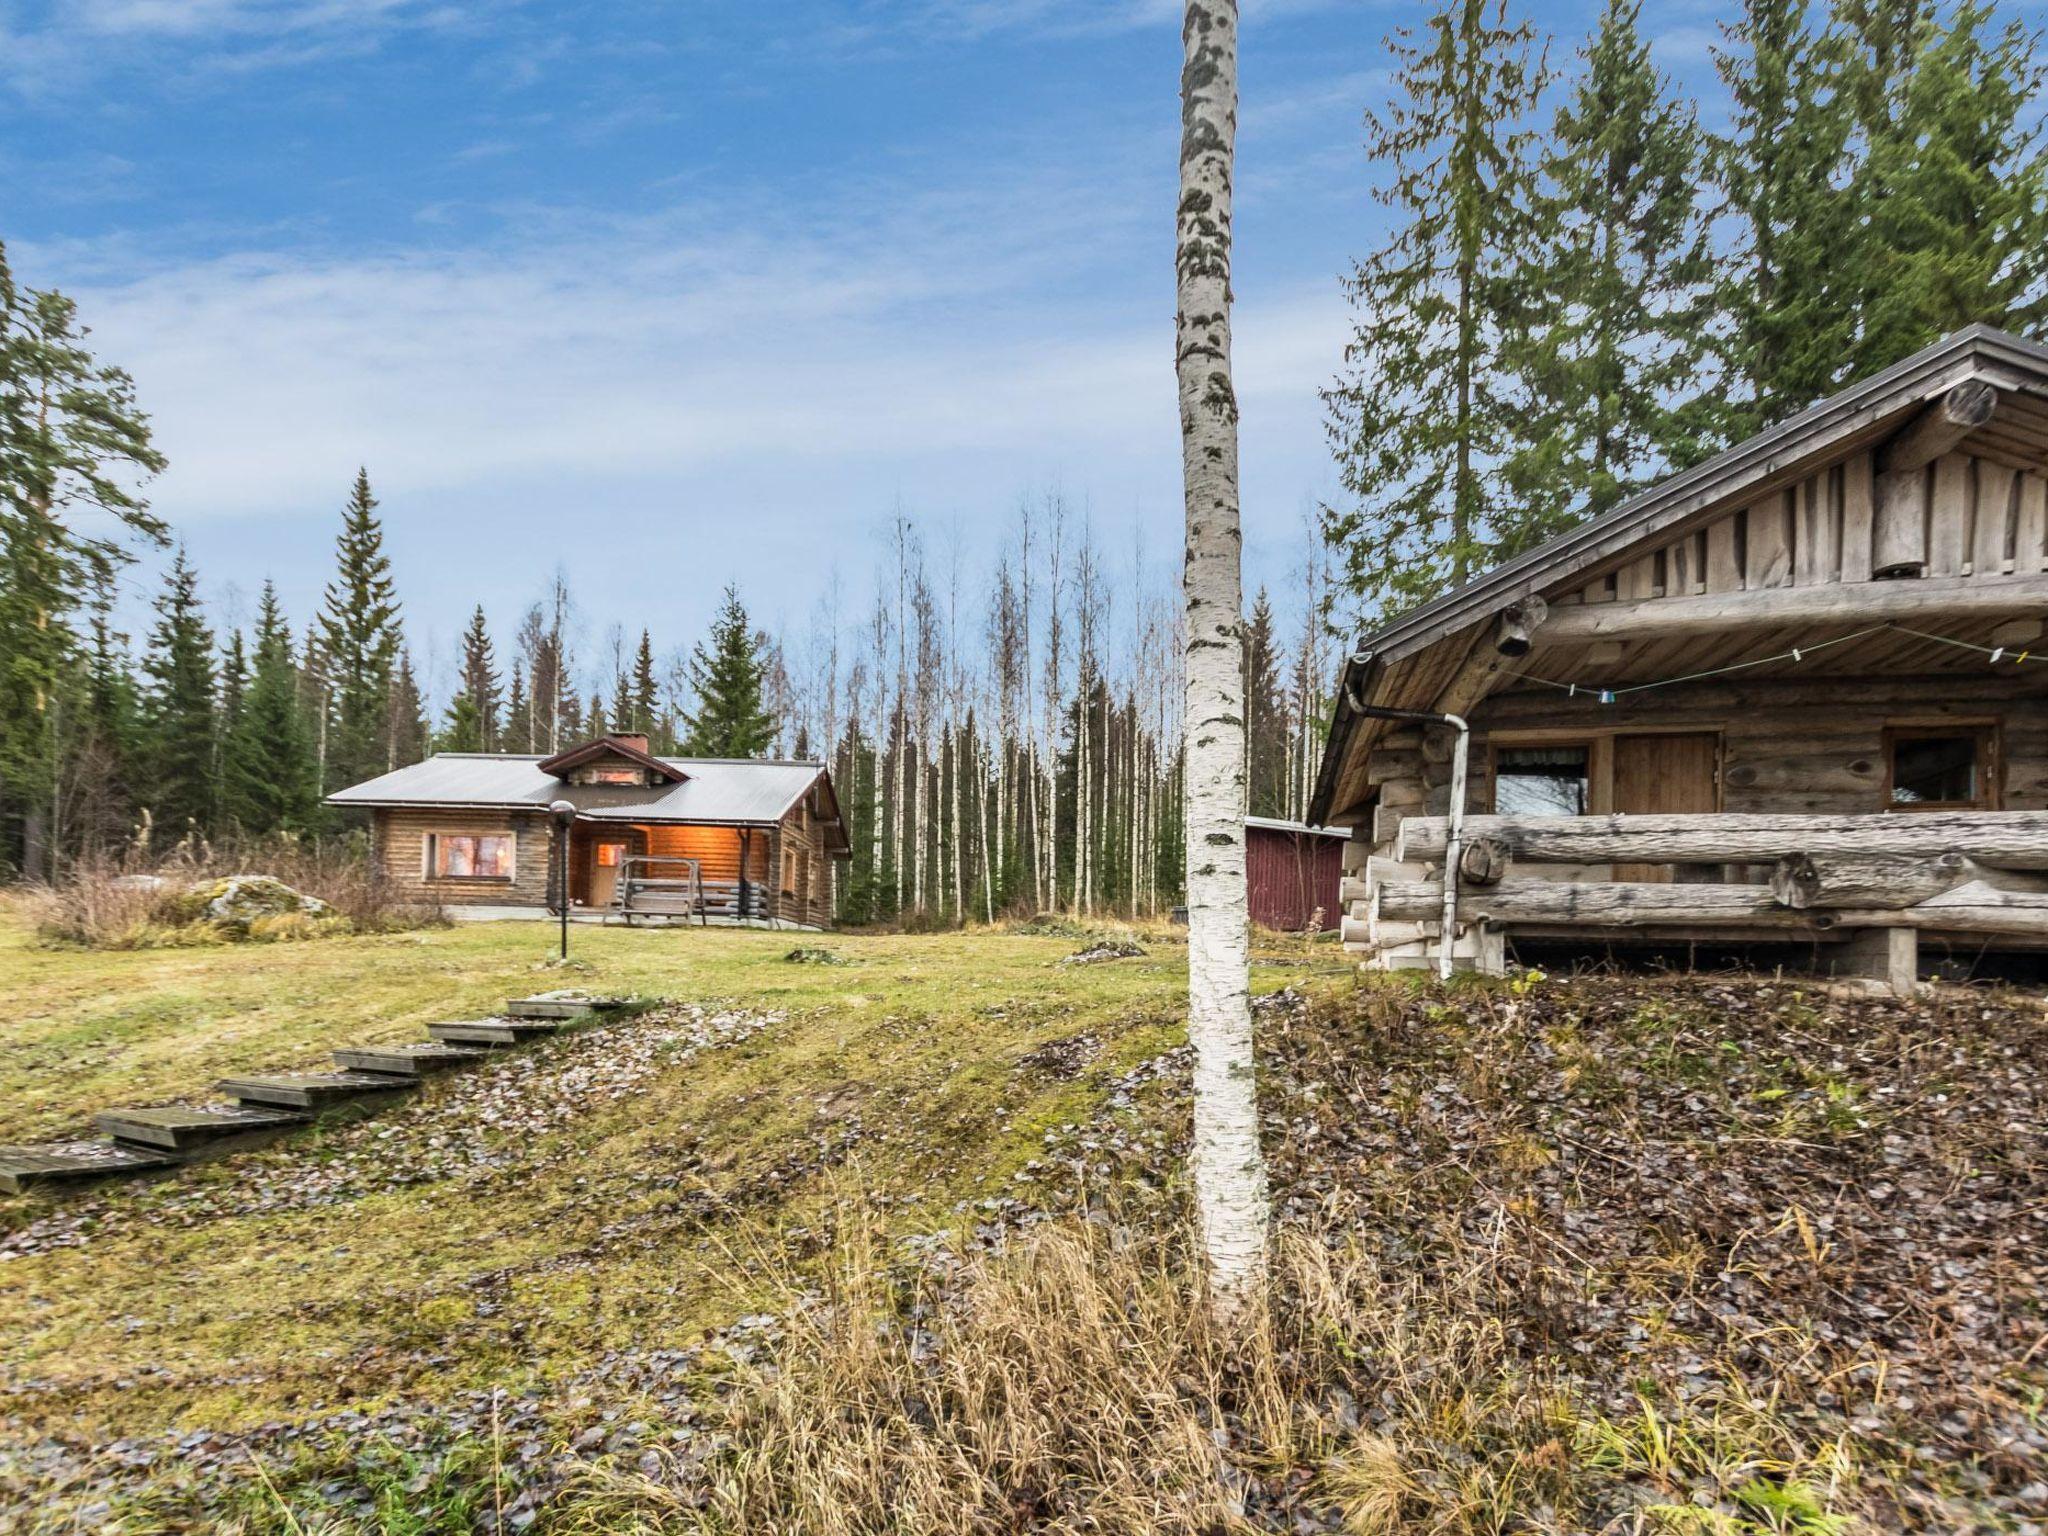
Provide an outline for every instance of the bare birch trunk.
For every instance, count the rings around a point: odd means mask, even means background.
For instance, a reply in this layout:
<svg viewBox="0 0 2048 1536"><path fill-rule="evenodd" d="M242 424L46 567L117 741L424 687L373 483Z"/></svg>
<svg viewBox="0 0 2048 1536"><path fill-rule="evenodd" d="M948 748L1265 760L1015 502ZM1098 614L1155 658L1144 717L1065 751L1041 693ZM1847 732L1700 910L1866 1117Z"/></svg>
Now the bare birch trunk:
<svg viewBox="0 0 2048 1536"><path fill-rule="evenodd" d="M1226 1319L1236 1317L1262 1293L1266 1273L1267 1183L1259 1139L1248 981L1241 560L1236 403L1232 381L1229 311L1237 56L1237 0L1186 0L1176 267L1176 364L1182 434L1186 515L1185 635L1186 832L1190 920L1189 1037L1194 1049L1194 1168L1197 1203L1208 1260L1212 1305Z"/></svg>

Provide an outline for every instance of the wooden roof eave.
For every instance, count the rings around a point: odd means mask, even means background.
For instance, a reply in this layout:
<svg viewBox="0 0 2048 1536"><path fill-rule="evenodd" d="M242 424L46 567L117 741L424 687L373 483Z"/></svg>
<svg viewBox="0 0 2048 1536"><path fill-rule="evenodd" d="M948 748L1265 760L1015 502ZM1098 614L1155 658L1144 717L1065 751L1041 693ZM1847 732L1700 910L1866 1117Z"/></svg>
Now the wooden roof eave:
<svg viewBox="0 0 2048 1536"><path fill-rule="evenodd" d="M1850 452L1857 441L1881 438L1917 409L1957 384L1979 379L2011 392L2048 393L2048 347L1981 325L1967 328L1701 464L1672 476L1600 516L1504 563L1380 629L1366 644L1392 661L1434 644L1522 597L1570 589L1646 542L1677 536L1694 519L1705 518L1798 474L1820 455Z"/></svg>

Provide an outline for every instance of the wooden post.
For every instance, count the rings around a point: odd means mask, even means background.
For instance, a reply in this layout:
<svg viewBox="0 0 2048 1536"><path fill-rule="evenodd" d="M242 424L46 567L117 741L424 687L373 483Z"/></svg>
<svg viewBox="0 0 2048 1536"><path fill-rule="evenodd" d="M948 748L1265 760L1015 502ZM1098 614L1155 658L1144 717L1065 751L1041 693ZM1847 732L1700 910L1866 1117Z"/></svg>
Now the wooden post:
<svg viewBox="0 0 2048 1536"><path fill-rule="evenodd" d="M1835 952L1833 958L1835 974L1878 981L1895 997L1912 997L1917 987L1918 957L1918 932L1908 927L1862 929Z"/></svg>

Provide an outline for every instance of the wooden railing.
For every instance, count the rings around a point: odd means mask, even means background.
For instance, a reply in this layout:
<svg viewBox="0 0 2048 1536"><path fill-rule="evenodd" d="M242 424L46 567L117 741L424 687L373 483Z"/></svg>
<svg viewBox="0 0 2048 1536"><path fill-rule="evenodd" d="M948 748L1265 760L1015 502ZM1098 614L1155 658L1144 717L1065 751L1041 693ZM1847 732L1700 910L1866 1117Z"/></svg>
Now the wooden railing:
<svg viewBox="0 0 2048 1536"><path fill-rule="evenodd" d="M1838 929L1932 931L2048 944L2048 811L1972 812L1837 816L1672 815L1464 818L1456 910L1460 930L1569 932L1655 928L1675 932L1815 935ZM1449 830L1445 817L1409 817L1401 825L1393 859L1370 859L1363 880L1346 880L1343 899L1367 903L1368 917L1344 923L1345 942L1379 952L1435 940L1443 905L1443 862ZM1519 866L1615 864L1708 867L1720 880L1655 882L1507 877Z"/></svg>

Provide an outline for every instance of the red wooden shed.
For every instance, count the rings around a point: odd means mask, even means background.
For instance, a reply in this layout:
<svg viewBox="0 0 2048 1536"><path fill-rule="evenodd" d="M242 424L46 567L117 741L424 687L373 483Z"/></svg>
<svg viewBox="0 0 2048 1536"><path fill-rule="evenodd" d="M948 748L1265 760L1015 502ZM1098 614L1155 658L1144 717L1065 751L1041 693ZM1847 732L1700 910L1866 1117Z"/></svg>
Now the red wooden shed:
<svg viewBox="0 0 2048 1536"><path fill-rule="evenodd" d="M1326 829L1283 820L1247 817L1246 861L1249 911L1252 922L1274 930L1300 932L1313 922L1320 932L1336 929L1340 920L1339 889L1343 845L1349 835L1345 829Z"/></svg>

